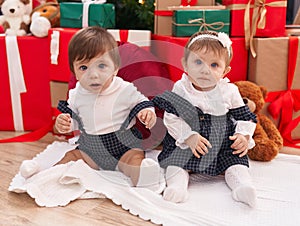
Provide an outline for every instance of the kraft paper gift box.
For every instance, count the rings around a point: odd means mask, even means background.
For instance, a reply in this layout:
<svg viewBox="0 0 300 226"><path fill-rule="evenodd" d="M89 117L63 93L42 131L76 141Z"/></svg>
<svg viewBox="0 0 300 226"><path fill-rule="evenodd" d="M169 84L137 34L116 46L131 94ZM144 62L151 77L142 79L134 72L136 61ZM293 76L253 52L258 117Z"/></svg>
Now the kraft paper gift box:
<svg viewBox="0 0 300 226"><path fill-rule="evenodd" d="M79 29L73 28L50 28L48 34L48 43L49 47L47 51L49 52L50 50L50 60L48 60L49 66L49 72L50 80L53 81L65 82L69 82L71 74L71 72L69 68L68 55L68 45L72 37Z"/></svg>
<svg viewBox="0 0 300 226"><path fill-rule="evenodd" d="M155 1L154 20L154 34L165 35L171 35L172 33L172 20L173 10L169 9L169 7L176 6L184 6L182 7L191 6L214 6L215 4L215 0L157 0Z"/></svg>
<svg viewBox="0 0 300 226"><path fill-rule="evenodd" d="M268 90L267 103L263 112L271 118L284 136L286 144L293 141L289 139L300 139L300 127L299 123L294 129L290 126L296 125L297 120L300 120L300 41L300 37L282 37L278 38L254 38L254 46L257 54L256 58L249 56L249 63L248 80L252 81L259 85L265 86Z"/></svg>
<svg viewBox="0 0 300 226"><path fill-rule="evenodd" d="M286 9L287 1L275 0L222 0L222 4L231 10L231 28L230 35L242 37L246 36L267 37L277 37L284 36L285 32L286 16ZM245 33L245 29L249 30L250 34Z"/></svg>
<svg viewBox="0 0 300 226"><path fill-rule="evenodd" d="M0 98L1 102L0 121L0 130L17 131L26 131L35 130L40 128L51 122L52 116L50 96L49 76L48 71L48 62L49 58L48 49L49 48L47 38L39 38L31 36L9 37L12 39L6 40L6 37L0 36L0 80ZM8 55L13 57L10 66L8 66ZM15 45L11 46L12 43L18 43Z"/></svg>
<svg viewBox="0 0 300 226"><path fill-rule="evenodd" d="M60 26L62 27L77 28L81 28L87 26L99 26L105 28L115 28L115 8L113 4L106 3L104 4L89 4L91 2L82 3L72 2L64 2L60 4ZM84 11L84 4L88 4L88 12Z"/></svg>
<svg viewBox="0 0 300 226"><path fill-rule="evenodd" d="M189 38L183 37L178 37L158 35L152 35L151 51L164 63L166 64L170 74L172 81L176 81L180 79L183 73L183 69L181 63L181 59L183 56L185 46ZM245 47L245 38L235 38L231 38L232 42L233 54L233 58L230 65L232 68L230 72L226 75L230 80L232 82L243 80L246 80L247 76L248 58L248 52Z"/></svg>
<svg viewBox="0 0 300 226"><path fill-rule="evenodd" d="M209 30L220 32L226 32L229 36L230 15L230 11L225 9L223 10L175 10L173 14L172 29L172 35L178 37L188 37L192 35L198 31Z"/></svg>
<svg viewBox="0 0 300 226"><path fill-rule="evenodd" d="M51 99L51 104L53 108L57 108L59 100L67 100L69 87L69 83L65 82L50 81L50 85Z"/></svg>

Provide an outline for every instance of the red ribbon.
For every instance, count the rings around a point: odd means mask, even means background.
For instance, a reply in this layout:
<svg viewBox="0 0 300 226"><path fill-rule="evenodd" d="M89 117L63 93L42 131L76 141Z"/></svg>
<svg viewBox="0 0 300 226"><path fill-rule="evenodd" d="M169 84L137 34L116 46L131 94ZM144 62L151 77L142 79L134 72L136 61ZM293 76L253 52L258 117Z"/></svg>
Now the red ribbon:
<svg viewBox="0 0 300 226"><path fill-rule="evenodd" d="M300 116L293 120L293 111L297 111L300 110L300 90L292 90L291 88L295 73L297 59L299 38L291 36L289 38L288 70L287 85L287 90L281 91L269 92L265 102L270 102L268 109L269 112L274 119L276 119L281 116L279 123L279 130L284 140L284 145L294 147L300 148L300 146L295 146L300 140L293 140L291 136L291 132L296 128L300 121Z"/></svg>
<svg viewBox="0 0 300 226"><path fill-rule="evenodd" d="M184 6L195 6L197 4L197 0L181 0L181 5Z"/></svg>
<svg viewBox="0 0 300 226"><path fill-rule="evenodd" d="M155 16L173 16L173 11L169 10L155 10L154 13Z"/></svg>
<svg viewBox="0 0 300 226"><path fill-rule="evenodd" d="M127 30L120 30L119 33L120 37L120 41L125 42L129 41L128 40L129 31Z"/></svg>

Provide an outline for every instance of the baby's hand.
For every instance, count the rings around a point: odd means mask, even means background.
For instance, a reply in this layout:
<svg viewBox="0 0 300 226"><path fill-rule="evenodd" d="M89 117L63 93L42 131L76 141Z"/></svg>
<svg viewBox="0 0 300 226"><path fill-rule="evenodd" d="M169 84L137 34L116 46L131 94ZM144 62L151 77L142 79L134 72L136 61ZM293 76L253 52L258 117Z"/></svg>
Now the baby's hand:
<svg viewBox="0 0 300 226"><path fill-rule="evenodd" d="M148 109L144 109L140 111L137 116L140 121L144 124L146 128L150 129L155 125L156 121L156 115L154 111Z"/></svg>
<svg viewBox="0 0 300 226"><path fill-rule="evenodd" d="M71 118L70 114L66 114L62 113L63 114L58 115L55 122L55 127L58 131L58 132L63 134L68 133L72 131L71 124Z"/></svg>
<svg viewBox="0 0 300 226"><path fill-rule="evenodd" d="M242 157L246 155L248 151L248 144L249 136L245 136L241 134L236 134L234 135L229 137L230 140L234 140L233 145L232 143L231 148L235 149L235 151L233 151L233 154L239 154L239 157Z"/></svg>
<svg viewBox="0 0 300 226"><path fill-rule="evenodd" d="M185 143L189 146L193 153L197 158L201 158L200 157L199 153L203 155L206 155L204 154L208 153L208 147L211 148L212 146L208 140L199 134L194 134L185 140Z"/></svg>

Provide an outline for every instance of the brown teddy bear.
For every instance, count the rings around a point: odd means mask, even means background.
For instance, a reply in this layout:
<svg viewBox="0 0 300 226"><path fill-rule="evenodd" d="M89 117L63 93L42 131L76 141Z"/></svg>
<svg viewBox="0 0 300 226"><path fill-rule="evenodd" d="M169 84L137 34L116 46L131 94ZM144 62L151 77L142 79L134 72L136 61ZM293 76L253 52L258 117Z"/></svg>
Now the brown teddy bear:
<svg viewBox="0 0 300 226"><path fill-rule="evenodd" d="M234 83L238 88L240 93L244 100L245 104L247 104L252 112L256 114L257 118L257 123L253 138L255 142L255 147L249 150L248 155L250 159L260 161L269 161L275 158L275 157L279 152L283 145L283 139L279 131L271 119L264 115L261 111L265 103L265 99L267 92L266 88L249 81L239 81Z"/></svg>

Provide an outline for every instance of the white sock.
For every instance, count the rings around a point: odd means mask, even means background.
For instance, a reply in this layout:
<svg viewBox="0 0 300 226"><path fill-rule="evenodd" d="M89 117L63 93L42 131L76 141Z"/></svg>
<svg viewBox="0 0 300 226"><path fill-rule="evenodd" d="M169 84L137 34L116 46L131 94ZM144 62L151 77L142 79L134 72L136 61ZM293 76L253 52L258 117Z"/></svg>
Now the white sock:
<svg viewBox="0 0 300 226"><path fill-rule="evenodd" d="M170 201L176 203L185 202L188 198L188 189L189 175L187 171L179 167L175 166L168 166L166 170L166 177L167 187L164 192L163 194L163 198L168 201Z"/></svg>
<svg viewBox="0 0 300 226"><path fill-rule="evenodd" d="M232 190L232 196L234 200L248 204L251 207L255 207L257 198L256 195L256 190L252 183L252 180L249 173L247 166L241 165L234 165L230 167L225 171L225 179L227 184Z"/></svg>
<svg viewBox="0 0 300 226"><path fill-rule="evenodd" d="M35 160L24 160L21 165L19 171L20 169L20 173L24 178L28 178L30 177L38 172L39 172L40 168L38 164Z"/></svg>
<svg viewBox="0 0 300 226"><path fill-rule="evenodd" d="M142 187L147 188L157 193L161 193L164 190L165 186L165 181L162 170L161 169L158 163L152 159L148 158L144 158L140 166L140 172L138 181L136 186L138 187Z"/></svg>

